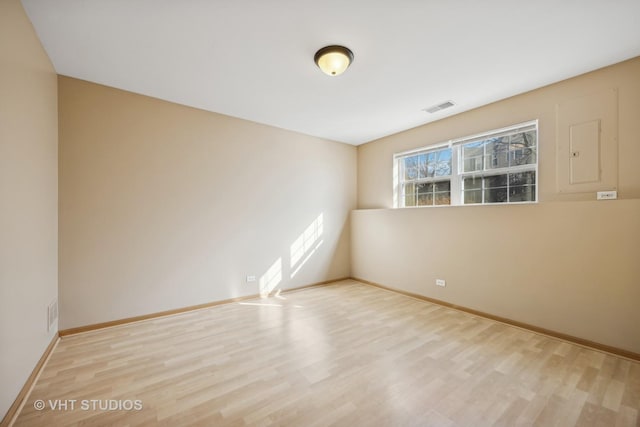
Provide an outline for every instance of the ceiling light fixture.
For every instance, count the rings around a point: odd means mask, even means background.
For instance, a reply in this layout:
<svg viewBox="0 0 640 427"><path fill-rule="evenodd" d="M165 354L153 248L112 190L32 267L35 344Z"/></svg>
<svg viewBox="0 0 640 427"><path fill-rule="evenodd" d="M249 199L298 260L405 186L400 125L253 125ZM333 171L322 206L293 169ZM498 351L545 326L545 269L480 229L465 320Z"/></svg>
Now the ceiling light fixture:
<svg viewBox="0 0 640 427"><path fill-rule="evenodd" d="M324 47L317 51L314 57L314 60L318 67L326 74L332 76L336 76L342 74L350 65L354 58L353 52L349 49L342 46L333 45Z"/></svg>

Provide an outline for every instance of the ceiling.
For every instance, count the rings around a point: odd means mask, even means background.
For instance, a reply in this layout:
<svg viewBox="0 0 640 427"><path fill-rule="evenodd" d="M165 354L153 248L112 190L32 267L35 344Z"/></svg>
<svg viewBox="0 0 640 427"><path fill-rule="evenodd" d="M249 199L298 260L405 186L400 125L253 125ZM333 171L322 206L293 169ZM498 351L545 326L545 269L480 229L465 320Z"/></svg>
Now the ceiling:
<svg viewBox="0 0 640 427"><path fill-rule="evenodd" d="M21 0L58 73L194 107L333 140L357 145L640 55L640 0L321 0ZM352 49L356 59L342 76L330 77L322 73L313 62L314 53L323 46L339 43ZM422 110L451 99L456 106L430 115Z"/></svg>

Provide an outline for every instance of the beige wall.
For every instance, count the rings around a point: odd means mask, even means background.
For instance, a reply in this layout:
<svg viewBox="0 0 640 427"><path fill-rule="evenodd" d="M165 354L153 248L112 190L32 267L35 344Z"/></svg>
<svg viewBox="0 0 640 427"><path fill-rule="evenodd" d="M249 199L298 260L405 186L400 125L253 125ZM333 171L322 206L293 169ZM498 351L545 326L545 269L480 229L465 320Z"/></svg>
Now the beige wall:
<svg viewBox="0 0 640 427"><path fill-rule="evenodd" d="M392 163L393 154L487 131L539 118L539 197L541 202L555 201L590 200L596 198L594 193L568 194L556 193L556 104L614 88L618 88L618 147L619 151L618 188L619 198L640 198L640 168L637 161L640 156L640 68L640 57L499 102L384 138L358 147L358 208L393 208Z"/></svg>
<svg viewBox="0 0 640 427"><path fill-rule="evenodd" d="M358 193L360 210L352 214L352 275L360 278L586 339L640 353L640 311L637 306L640 296L640 168L637 163L640 149L640 57L632 60L364 145L358 148ZM539 147L540 203L531 205L491 206L466 206L402 209L365 209L392 207L392 157L394 153L533 119L539 119ZM555 104L611 88L618 88L618 189L621 200L596 202L595 193L561 194L556 191ZM448 280L445 289L434 285L436 277Z"/></svg>
<svg viewBox="0 0 640 427"><path fill-rule="evenodd" d="M57 297L57 84L55 72L18 0L0 0L0 419L4 416L57 330L57 326L47 333L47 305Z"/></svg>
<svg viewBox="0 0 640 427"><path fill-rule="evenodd" d="M349 146L174 104L65 77L59 77L60 140L60 275L61 329L258 293L260 277L270 270L271 285L289 288L350 275L349 213L356 203L356 147ZM310 236L302 258L292 267L291 246L322 214L322 233L316 241ZM246 275L257 275L257 283L245 283Z"/></svg>
<svg viewBox="0 0 640 427"><path fill-rule="evenodd" d="M260 292L260 278L281 289L350 275L640 353L638 302L640 298L640 168L636 166L640 153L640 59L636 59L355 148L249 122L197 110L56 75L18 0L0 0L0 344L0 415L5 413L58 328L46 332L46 306L57 297L59 278L62 329ZM392 203L391 170L393 153L536 118L540 120L540 204L389 210ZM557 194L555 183L555 104L610 88L618 88L618 188L621 201L590 202L594 194ZM292 266L292 246L322 218L322 234L309 233L300 259ZM433 286L436 277L448 280L445 289ZM58 117L60 125L60 171L58 176ZM256 283L244 283L247 275L257 275ZM60 182L60 220L58 225L58 178Z"/></svg>
<svg viewBox="0 0 640 427"><path fill-rule="evenodd" d="M441 208L361 210L352 212L353 275L359 278L585 339L640 353L640 311L637 306L640 299L640 199L603 202L592 201L510 206L478 206ZM446 288L435 286L435 279L446 279Z"/></svg>

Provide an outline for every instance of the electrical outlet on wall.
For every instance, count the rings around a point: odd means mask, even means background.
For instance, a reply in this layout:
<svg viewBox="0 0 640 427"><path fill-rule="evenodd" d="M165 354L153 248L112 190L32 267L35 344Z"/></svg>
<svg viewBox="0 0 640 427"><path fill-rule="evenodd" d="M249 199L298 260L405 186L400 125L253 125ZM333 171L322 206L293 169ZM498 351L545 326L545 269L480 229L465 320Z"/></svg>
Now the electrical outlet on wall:
<svg viewBox="0 0 640 427"><path fill-rule="evenodd" d="M597 192L597 200L613 200L617 199L617 191L601 191Z"/></svg>
<svg viewBox="0 0 640 427"><path fill-rule="evenodd" d="M256 280L256 276L250 275L248 276L246 276L246 282L248 283L257 281Z"/></svg>
<svg viewBox="0 0 640 427"><path fill-rule="evenodd" d="M436 285L438 286L445 287L446 285L446 281L443 279L436 279Z"/></svg>

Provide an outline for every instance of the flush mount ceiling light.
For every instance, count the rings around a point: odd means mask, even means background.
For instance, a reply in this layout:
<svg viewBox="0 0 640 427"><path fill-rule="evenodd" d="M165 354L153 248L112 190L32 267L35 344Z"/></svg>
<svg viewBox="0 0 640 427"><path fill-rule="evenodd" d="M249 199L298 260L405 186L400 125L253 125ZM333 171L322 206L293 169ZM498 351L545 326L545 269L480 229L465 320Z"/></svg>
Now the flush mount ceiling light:
<svg viewBox="0 0 640 427"><path fill-rule="evenodd" d="M336 76L342 74L350 65L354 58L353 52L349 49L342 46L333 45L324 47L317 51L314 57L314 61L325 74L332 76Z"/></svg>

